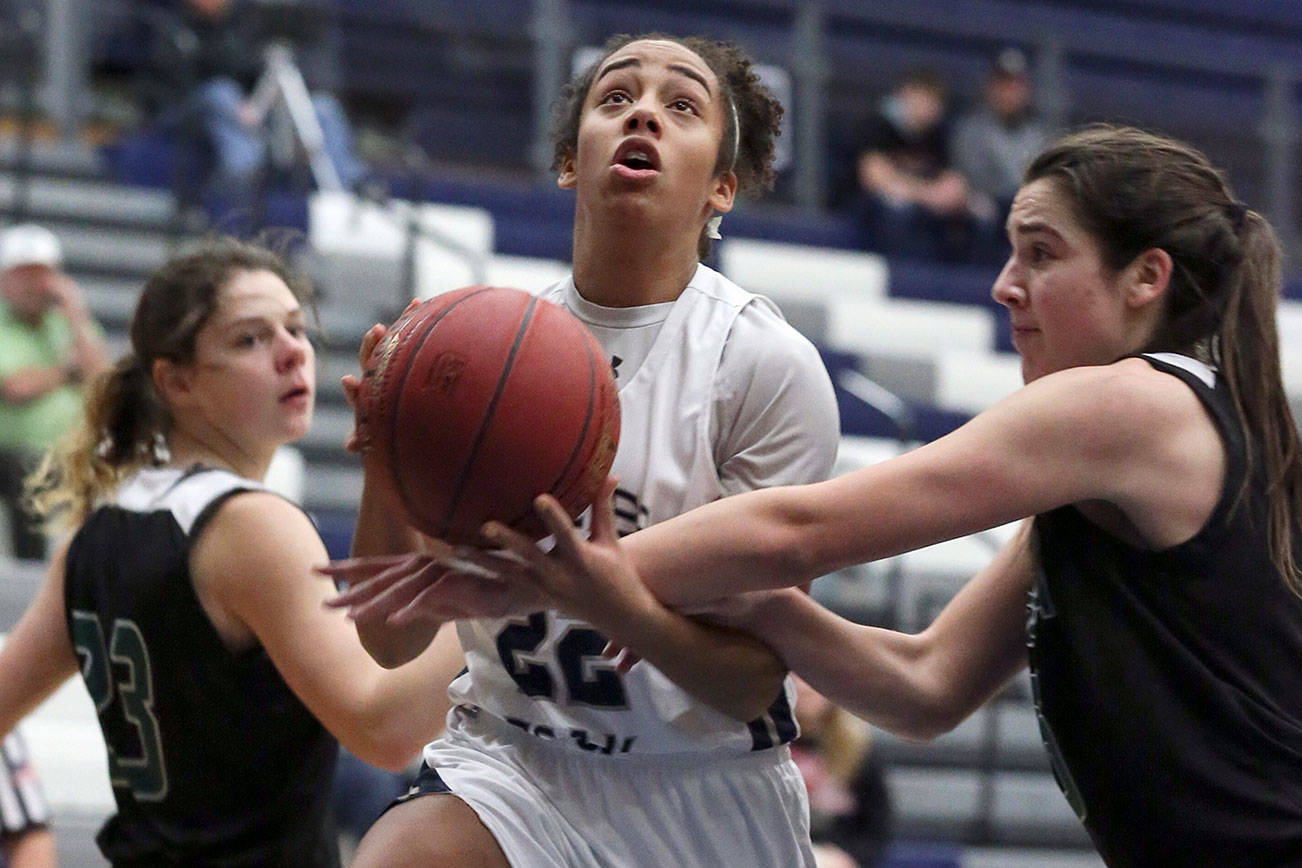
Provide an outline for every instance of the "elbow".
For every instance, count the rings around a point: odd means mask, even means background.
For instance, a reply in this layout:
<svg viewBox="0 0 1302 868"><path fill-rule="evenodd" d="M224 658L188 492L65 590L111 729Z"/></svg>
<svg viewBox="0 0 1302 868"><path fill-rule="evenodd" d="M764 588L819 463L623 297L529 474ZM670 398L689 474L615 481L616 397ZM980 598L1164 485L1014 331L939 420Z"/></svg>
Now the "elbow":
<svg viewBox="0 0 1302 868"><path fill-rule="evenodd" d="M812 507L805 504L803 497L789 497L779 500L775 497L764 520L760 522L761 556L775 575L784 577L781 585L789 586L803 584L836 568L821 551L820 540L822 536L818 518Z"/></svg>
<svg viewBox="0 0 1302 868"><path fill-rule="evenodd" d="M919 743L926 743L950 732L964 719L964 715L956 713L953 709L945 708L943 702L933 705L921 705L902 716L895 726L891 727L895 734L908 741Z"/></svg>
<svg viewBox="0 0 1302 868"><path fill-rule="evenodd" d="M929 742L952 731L967 717L971 710L963 706L957 699L957 691L948 689L938 682L920 684L914 694L912 702L902 703L898 711L898 718L890 728L900 737L910 741L921 743Z"/></svg>

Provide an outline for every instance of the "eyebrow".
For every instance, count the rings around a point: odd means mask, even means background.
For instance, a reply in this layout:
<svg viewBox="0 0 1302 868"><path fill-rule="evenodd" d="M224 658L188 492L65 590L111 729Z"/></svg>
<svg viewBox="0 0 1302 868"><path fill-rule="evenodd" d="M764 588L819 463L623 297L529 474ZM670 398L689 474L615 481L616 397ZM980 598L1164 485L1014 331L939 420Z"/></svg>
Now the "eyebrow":
<svg viewBox="0 0 1302 868"><path fill-rule="evenodd" d="M1047 223L1040 221L1033 221L1029 222L1016 224L1008 228L1008 234L1021 236L1039 233L1043 233L1051 235L1058 238L1062 238L1061 233L1054 229Z"/></svg>
<svg viewBox="0 0 1302 868"><path fill-rule="evenodd" d="M667 68L697 82L705 89L706 93L712 95L710 87L705 78L698 72L690 67L680 64L669 64ZM641 59L634 57L628 57L609 64L600 71L594 80L594 84L599 81L608 73L621 69L631 67L641 67Z"/></svg>
<svg viewBox="0 0 1302 868"><path fill-rule="evenodd" d="M304 320L304 313L301 307L287 311L283 319L273 315L258 314L245 316L231 321L223 326L224 329L233 329L250 325L264 325L270 323L274 324L281 321L298 322Z"/></svg>

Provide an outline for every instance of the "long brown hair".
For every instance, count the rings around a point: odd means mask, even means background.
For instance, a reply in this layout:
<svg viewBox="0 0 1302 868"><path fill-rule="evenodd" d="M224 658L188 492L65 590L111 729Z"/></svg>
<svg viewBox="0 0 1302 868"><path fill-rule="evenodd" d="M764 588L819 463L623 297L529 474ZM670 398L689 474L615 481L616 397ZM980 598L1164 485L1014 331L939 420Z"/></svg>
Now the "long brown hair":
<svg viewBox="0 0 1302 868"><path fill-rule="evenodd" d="M266 247L220 237L168 261L149 276L137 303L130 327L131 351L87 385L82 425L49 450L37 470L27 480L27 501L32 510L47 521L77 526L127 475L145 465L163 463L172 416L154 388L152 372L156 360L163 359L182 365L194 362L196 335L217 308L220 291L238 271L268 271L280 277L301 302L311 303L312 288L276 253Z"/></svg>
<svg viewBox="0 0 1302 868"><path fill-rule="evenodd" d="M1201 358L1220 370L1246 432L1248 467L1266 481L1271 558L1288 586L1302 597L1302 582L1292 541L1302 519L1302 467L1297 430L1282 381L1275 313L1282 286L1282 258L1279 240L1265 217L1238 202L1221 172L1199 151L1181 142L1132 128L1095 125L1062 138L1033 161L1025 180L1048 179L1070 198L1076 216L1098 244L1106 267L1119 272L1145 250L1160 248L1168 253L1174 263L1162 320L1143 351L1175 351Z"/></svg>

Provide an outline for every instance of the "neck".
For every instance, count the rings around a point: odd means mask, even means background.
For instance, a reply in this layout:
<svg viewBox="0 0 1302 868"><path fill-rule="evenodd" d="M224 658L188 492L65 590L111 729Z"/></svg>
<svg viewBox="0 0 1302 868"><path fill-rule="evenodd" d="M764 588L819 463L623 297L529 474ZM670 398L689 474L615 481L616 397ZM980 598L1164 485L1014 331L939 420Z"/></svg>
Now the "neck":
<svg viewBox="0 0 1302 868"><path fill-rule="evenodd" d="M675 301L686 287L698 267L696 235L688 237L680 230L664 233L630 231L628 223L612 219L592 220L576 212L573 253L575 283L584 298L593 303L609 307L630 307Z"/></svg>
<svg viewBox="0 0 1302 868"><path fill-rule="evenodd" d="M196 464L228 470L244 478L259 481L263 480L269 467L274 450L265 454L247 449L217 436L206 436L174 427L168 438L168 449L170 453L169 467L188 467Z"/></svg>

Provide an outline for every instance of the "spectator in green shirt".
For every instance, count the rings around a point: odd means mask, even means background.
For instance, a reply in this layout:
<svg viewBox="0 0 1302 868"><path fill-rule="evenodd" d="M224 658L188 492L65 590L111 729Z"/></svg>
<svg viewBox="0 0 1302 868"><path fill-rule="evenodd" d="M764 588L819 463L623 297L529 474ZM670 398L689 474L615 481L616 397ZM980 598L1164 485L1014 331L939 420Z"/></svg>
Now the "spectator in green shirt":
<svg viewBox="0 0 1302 868"><path fill-rule="evenodd" d="M80 384L106 366L106 352L101 332L86 306L82 290L62 270L62 251L57 237L42 226L24 224L8 228L0 236L0 500L7 512L14 557L41 559L45 553L45 538L22 508L22 481L48 446L72 428L82 410Z"/></svg>

